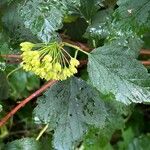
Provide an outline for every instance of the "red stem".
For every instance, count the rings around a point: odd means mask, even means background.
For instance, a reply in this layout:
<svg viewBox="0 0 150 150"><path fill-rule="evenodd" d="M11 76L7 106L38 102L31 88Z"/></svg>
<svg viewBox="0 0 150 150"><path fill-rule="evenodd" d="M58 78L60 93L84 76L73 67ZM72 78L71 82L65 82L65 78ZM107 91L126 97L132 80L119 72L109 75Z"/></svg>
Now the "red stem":
<svg viewBox="0 0 150 150"><path fill-rule="evenodd" d="M14 55L16 54L11 54L9 55L0 55L1 57L6 58L12 58L21 59L21 55L16 55L18 54Z"/></svg>
<svg viewBox="0 0 150 150"><path fill-rule="evenodd" d="M142 49L140 52L141 55L150 55L150 50Z"/></svg>
<svg viewBox="0 0 150 150"><path fill-rule="evenodd" d="M47 89L52 86L57 82L56 80L52 80L48 82L44 85L38 90L32 94L27 98L25 99L14 108L3 118L0 120L0 127L4 125L7 121L8 119L12 117L15 113L23 107L26 105L24 104L26 104L30 101L34 99L34 98L38 96Z"/></svg>
<svg viewBox="0 0 150 150"><path fill-rule="evenodd" d="M64 40L62 41L64 41L75 45L79 47L85 51L88 51L86 52L90 51L91 51L91 50L86 43L74 42L70 40L66 39ZM21 55L17 54L19 55L15 54L11 54L7 55L0 55L1 57L8 58L14 58L21 59ZM150 50L148 49L141 49L140 54L143 55L150 55Z"/></svg>
<svg viewBox="0 0 150 150"><path fill-rule="evenodd" d="M82 43L78 42L77 44L77 42L73 42L69 40L64 40L64 41L75 45L80 47L81 48L86 51L90 51L90 48L86 45ZM14 55L0 55L1 57L8 58L14 58L21 59L21 56L20 55L16 55L12 54ZM150 55L150 50L148 50L142 49L140 53L142 55ZM150 65L150 61L141 61L142 64L146 66L149 66ZM80 66L78 67L82 67L81 66L86 64L88 62L84 60L81 60L80 62ZM15 63L17 63L16 61Z"/></svg>
<svg viewBox="0 0 150 150"><path fill-rule="evenodd" d="M150 66L150 61L141 61L144 66Z"/></svg>

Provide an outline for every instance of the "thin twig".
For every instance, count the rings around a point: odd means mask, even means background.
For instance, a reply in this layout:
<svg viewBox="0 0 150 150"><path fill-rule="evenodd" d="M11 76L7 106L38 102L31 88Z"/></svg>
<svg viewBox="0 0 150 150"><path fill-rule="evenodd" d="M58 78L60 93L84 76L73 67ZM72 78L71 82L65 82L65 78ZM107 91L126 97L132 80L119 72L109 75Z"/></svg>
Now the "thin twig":
<svg viewBox="0 0 150 150"><path fill-rule="evenodd" d="M141 61L144 66L150 66L150 61Z"/></svg>
<svg viewBox="0 0 150 150"><path fill-rule="evenodd" d="M88 63L88 60L80 60L80 65L77 67L80 68ZM145 67L148 66L150 66L150 61L140 61Z"/></svg>
<svg viewBox="0 0 150 150"><path fill-rule="evenodd" d="M0 55L0 57L6 58L10 58L21 59L21 55L17 54L11 54L7 55Z"/></svg>
<svg viewBox="0 0 150 150"><path fill-rule="evenodd" d="M62 41L67 42L69 43L77 46L83 50L87 52L90 52L92 50L86 43L76 42L72 41L68 39L65 39ZM11 54L7 55L0 55L0 57L7 58L12 58L21 59L21 55L17 54ZM150 49L141 49L140 54L141 55L150 55Z"/></svg>
<svg viewBox="0 0 150 150"><path fill-rule="evenodd" d="M87 64L87 60L80 60L80 64L79 68L82 66ZM150 61L141 61L142 64L146 66L150 66ZM9 54L9 58L12 58L10 57L15 58L13 55L11 57ZM14 64L16 64L20 63L20 61L19 61ZM20 55L18 55L18 59L19 57L21 59ZM145 55L147 55L146 53ZM2 56L2 55L1 54L1 56Z"/></svg>
<svg viewBox="0 0 150 150"><path fill-rule="evenodd" d="M39 95L50 87L54 85L57 81L55 80L53 80L48 82L44 85L38 90L32 94L27 98L25 99L14 108L3 118L0 120L0 127L4 125L7 121L8 119L12 117L15 113L23 107L26 105L24 104L26 104L30 101L34 99L35 97L39 96Z"/></svg>
<svg viewBox="0 0 150 150"><path fill-rule="evenodd" d="M141 55L150 55L150 50L142 49L140 52Z"/></svg>

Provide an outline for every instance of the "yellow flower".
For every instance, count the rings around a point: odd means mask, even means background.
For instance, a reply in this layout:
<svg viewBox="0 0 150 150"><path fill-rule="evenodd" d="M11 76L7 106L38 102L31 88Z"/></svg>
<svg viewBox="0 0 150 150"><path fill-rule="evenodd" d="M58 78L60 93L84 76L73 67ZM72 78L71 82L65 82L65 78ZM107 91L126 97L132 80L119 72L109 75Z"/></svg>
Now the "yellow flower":
<svg viewBox="0 0 150 150"><path fill-rule="evenodd" d="M44 65L44 66L46 72L50 72L52 69L52 63L48 63Z"/></svg>
<svg viewBox="0 0 150 150"><path fill-rule="evenodd" d="M27 71L31 71L32 69L33 68L29 65L23 65L23 69Z"/></svg>
<svg viewBox="0 0 150 150"><path fill-rule="evenodd" d="M49 55L45 55L43 59L41 60L47 62L51 62L52 61L52 57Z"/></svg>
<svg viewBox="0 0 150 150"><path fill-rule="evenodd" d="M74 74L77 73L77 69L73 66L70 66L69 69L70 72Z"/></svg>
<svg viewBox="0 0 150 150"><path fill-rule="evenodd" d="M19 45L23 48L20 49L23 51L29 51L36 45L30 42L24 42Z"/></svg>
<svg viewBox="0 0 150 150"><path fill-rule="evenodd" d="M53 66L54 73L55 72L61 72L61 67L60 63L56 62Z"/></svg>
<svg viewBox="0 0 150 150"><path fill-rule="evenodd" d="M40 71L40 74L39 75L43 78L45 78L46 74L45 70L43 69L45 68L42 68L38 71Z"/></svg>
<svg viewBox="0 0 150 150"><path fill-rule="evenodd" d="M67 67L65 67L63 71L63 75L67 77L71 77L69 76L73 75Z"/></svg>
<svg viewBox="0 0 150 150"><path fill-rule="evenodd" d="M75 58L71 58L70 63L72 66L76 66L76 67L81 63Z"/></svg>

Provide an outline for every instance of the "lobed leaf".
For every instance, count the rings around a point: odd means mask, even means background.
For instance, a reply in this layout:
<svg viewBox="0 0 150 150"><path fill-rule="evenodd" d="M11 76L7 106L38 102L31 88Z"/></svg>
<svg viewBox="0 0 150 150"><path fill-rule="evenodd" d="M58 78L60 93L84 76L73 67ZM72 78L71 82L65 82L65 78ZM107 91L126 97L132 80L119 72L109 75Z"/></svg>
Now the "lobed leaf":
<svg viewBox="0 0 150 150"><path fill-rule="evenodd" d="M140 37L143 33L142 29L135 25L135 24L128 22L127 24L126 22L121 20L121 21L114 19L112 19L112 9L106 9L108 10L103 10L97 13L94 17L91 25L89 25L86 31L85 36L88 40L91 40L95 42L96 43L95 47L98 47L102 45L104 43L100 44L99 44L100 42L98 41L102 41L106 43L110 43L116 41L116 47L117 45L121 46L124 46L130 49L129 54L134 55L136 56L134 57L138 57L140 48L142 47L143 42Z"/></svg>
<svg viewBox="0 0 150 150"><path fill-rule="evenodd" d="M38 38L44 42L48 42L53 39L56 38L57 35L55 31L61 28L62 27L62 23L63 15L66 9L64 5L60 5L62 4L59 2L53 1L33 0L31 1L27 1L21 8L20 12L26 28L29 28L34 35L37 35Z"/></svg>
<svg viewBox="0 0 150 150"><path fill-rule="evenodd" d="M120 101L126 104L130 104L132 102L138 103L145 102L150 102L150 80L148 72L146 68L138 61L132 57L128 54L128 49L127 49L122 46L118 46L115 42L113 43L104 45L103 47L100 47L96 49L89 55L88 70L89 75L92 83L98 90L105 94L109 94L110 93L114 94L115 97L117 101Z"/></svg>
<svg viewBox="0 0 150 150"><path fill-rule="evenodd" d="M35 116L35 120L38 121L45 123L49 123L50 125L54 130L54 139L53 143L55 148L61 150L70 150L77 143L86 132L88 128L87 124L88 125L92 125L97 127L101 127L104 126L105 122L106 115L107 115L103 101L99 98L99 93L89 86L83 81L79 79L75 78L71 78L71 79L61 82L55 85L45 93L43 97L39 98L37 107L35 108L34 112Z"/></svg>

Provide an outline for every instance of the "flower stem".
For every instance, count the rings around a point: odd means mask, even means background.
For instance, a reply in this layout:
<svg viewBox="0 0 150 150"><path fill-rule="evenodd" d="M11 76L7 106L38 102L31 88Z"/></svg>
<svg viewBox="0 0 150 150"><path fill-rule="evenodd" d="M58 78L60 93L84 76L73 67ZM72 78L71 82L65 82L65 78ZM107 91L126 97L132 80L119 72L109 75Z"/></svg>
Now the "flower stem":
<svg viewBox="0 0 150 150"><path fill-rule="evenodd" d="M47 129L49 124L46 124L46 125L40 132L36 139L37 142L43 134Z"/></svg>
<svg viewBox="0 0 150 150"><path fill-rule="evenodd" d="M75 56L73 57L77 58L78 50L75 52Z"/></svg>
<svg viewBox="0 0 150 150"><path fill-rule="evenodd" d="M90 55L88 54L90 53L86 52L79 47L75 45L69 44L71 43L63 42L64 45L70 47L74 48L74 49L78 50L87 55Z"/></svg>

